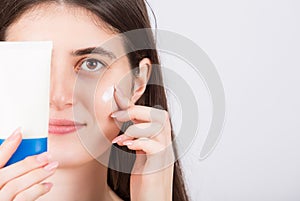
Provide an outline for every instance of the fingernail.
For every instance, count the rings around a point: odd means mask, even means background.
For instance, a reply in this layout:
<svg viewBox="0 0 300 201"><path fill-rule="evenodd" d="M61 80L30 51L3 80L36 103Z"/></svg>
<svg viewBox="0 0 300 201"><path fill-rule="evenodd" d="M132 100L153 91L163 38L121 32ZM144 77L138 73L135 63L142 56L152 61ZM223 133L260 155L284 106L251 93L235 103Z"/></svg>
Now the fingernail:
<svg viewBox="0 0 300 201"><path fill-rule="evenodd" d="M113 118L117 117L115 113L112 113L110 116Z"/></svg>
<svg viewBox="0 0 300 201"><path fill-rule="evenodd" d="M59 163L56 161L51 163L49 163L46 167L45 165L44 169L50 172L58 167Z"/></svg>
<svg viewBox="0 0 300 201"><path fill-rule="evenodd" d="M122 136L119 136L115 138L112 140L112 143L116 143L122 139Z"/></svg>
<svg viewBox="0 0 300 201"><path fill-rule="evenodd" d="M13 141L19 139L21 135L22 131L22 127L18 127L12 134L13 135L10 135L8 139L9 141Z"/></svg>
<svg viewBox="0 0 300 201"><path fill-rule="evenodd" d="M125 145L132 145L133 143L133 141L126 141L122 143Z"/></svg>
<svg viewBox="0 0 300 201"><path fill-rule="evenodd" d="M127 114L127 111L117 111L113 113L112 112L111 117L113 117L114 118L124 116Z"/></svg>
<svg viewBox="0 0 300 201"><path fill-rule="evenodd" d="M41 154L36 157L36 159L39 163L43 163L48 162L51 156L48 152L45 152Z"/></svg>
<svg viewBox="0 0 300 201"><path fill-rule="evenodd" d="M43 183L43 184L47 191L48 191L53 187L53 183L47 182L48 183Z"/></svg>

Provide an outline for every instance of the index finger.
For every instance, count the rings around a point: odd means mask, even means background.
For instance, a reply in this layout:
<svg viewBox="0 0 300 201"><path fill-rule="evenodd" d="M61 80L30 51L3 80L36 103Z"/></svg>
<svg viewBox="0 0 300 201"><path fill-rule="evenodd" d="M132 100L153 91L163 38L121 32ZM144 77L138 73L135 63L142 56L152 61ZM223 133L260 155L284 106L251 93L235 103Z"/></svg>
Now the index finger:
<svg viewBox="0 0 300 201"><path fill-rule="evenodd" d="M128 109L120 111L117 111L112 113L112 117L116 118L117 120L122 122L131 121L135 122L136 121L140 121L149 122L154 121L159 122L162 124L164 124L169 118L169 113L165 110L158 109L153 107L137 105L133 106L128 108Z"/></svg>
<svg viewBox="0 0 300 201"><path fill-rule="evenodd" d="M0 147L0 168L4 167L4 166L8 161L16 150L21 142L22 138L21 133L21 129L20 127L14 131L12 135L5 140Z"/></svg>
<svg viewBox="0 0 300 201"><path fill-rule="evenodd" d="M118 86L114 85L114 97L118 107L120 110L124 110L134 105L131 101L122 91Z"/></svg>

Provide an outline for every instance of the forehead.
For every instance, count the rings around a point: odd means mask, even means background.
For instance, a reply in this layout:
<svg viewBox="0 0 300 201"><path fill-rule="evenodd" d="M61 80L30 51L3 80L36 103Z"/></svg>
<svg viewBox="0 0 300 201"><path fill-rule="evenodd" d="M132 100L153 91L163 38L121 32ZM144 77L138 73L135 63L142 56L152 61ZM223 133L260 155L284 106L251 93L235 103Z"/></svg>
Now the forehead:
<svg viewBox="0 0 300 201"><path fill-rule="evenodd" d="M34 7L23 14L12 24L8 28L6 32L6 41L25 41L52 40L57 45L62 45L65 47L71 46L96 46L111 38L115 35L102 20L89 11L84 8L68 5L60 5L52 3L53 4L42 4Z"/></svg>

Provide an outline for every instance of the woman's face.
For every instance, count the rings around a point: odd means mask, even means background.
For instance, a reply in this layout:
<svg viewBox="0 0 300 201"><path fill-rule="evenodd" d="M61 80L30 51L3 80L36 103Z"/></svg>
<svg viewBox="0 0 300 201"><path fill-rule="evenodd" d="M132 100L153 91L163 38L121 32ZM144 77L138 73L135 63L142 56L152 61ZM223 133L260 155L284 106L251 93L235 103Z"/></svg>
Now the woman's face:
<svg viewBox="0 0 300 201"><path fill-rule="evenodd" d="M103 27L101 23L95 16L84 9L66 6L60 6L54 5L40 6L23 14L18 20L9 27L6 33L6 41L53 41L53 46L51 70L50 111L50 119L64 119L77 122L85 126L79 127L77 131L65 134L54 134L50 132L51 125L49 125L49 149L54 159L59 161L61 167L81 165L93 159L93 157L87 152L91 152L94 157L104 152L111 145L110 141L117 136L120 127L110 116L111 112L118 110L113 95L113 85L117 84L126 94L130 94L131 84L130 79L126 79L126 75L131 75L129 62L126 56L121 57L116 60L113 55L107 53L102 50L90 53L78 50L99 46L106 41L116 35ZM113 49L120 51L123 48L115 43ZM101 63L111 64L107 67Z"/></svg>

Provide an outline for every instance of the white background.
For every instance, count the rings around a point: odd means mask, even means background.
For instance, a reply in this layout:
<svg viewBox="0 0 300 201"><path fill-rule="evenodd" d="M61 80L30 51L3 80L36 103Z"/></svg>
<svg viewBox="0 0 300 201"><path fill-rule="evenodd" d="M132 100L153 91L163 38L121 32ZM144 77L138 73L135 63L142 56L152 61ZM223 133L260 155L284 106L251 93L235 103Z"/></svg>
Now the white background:
<svg viewBox="0 0 300 201"><path fill-rule="evenodd" d="M221 139L211 155L203 161L198 160L202 143L205 138L202 134L198 136L189 152L182 159L188 187L192 200L199 201L300 201L300 117L300 97L299 93L300 79L300 11L300 1L294 0L189 0L182 1L170 0L149 0L158 20L158 28L174 31L189 38L199 45L208 55L217 68L225 88L227 117ZM206 116L209 122L210 112L204 109L202 116ZM200 98L204 100L210 98L204 96ZM163 60L167 66L168 59Z"/></svg>

